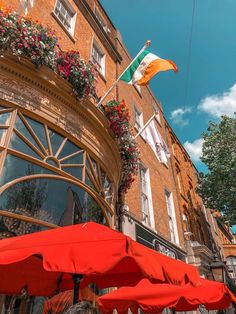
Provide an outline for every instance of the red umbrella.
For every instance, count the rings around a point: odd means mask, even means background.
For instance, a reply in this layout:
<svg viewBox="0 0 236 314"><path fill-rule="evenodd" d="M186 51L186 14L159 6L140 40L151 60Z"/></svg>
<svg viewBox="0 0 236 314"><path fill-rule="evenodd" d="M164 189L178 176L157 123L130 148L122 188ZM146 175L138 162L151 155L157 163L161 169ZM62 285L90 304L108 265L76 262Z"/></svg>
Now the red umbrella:
<svg viewBox="0 0 236 314"><path fill-rule="evenodd" d="M59 314L66 310L67 308L73 304L73 290L69 290L58 294L51 298L46 301L45 301L43 309L43 314L47 314L51 313L55 314ZM87 300L93 302L97 302L97 295L92 292L88 287L84 287L86 288L81 289L79 295L78 301Z"/></svg>
<svg viewBox="0 0 236 314"><path fill-rule="evenodd" d="M136 287L124 287L98 298L98 302L100 309L103 313L112 313L115 308L119 313L127 313L129 307L133 313L138 313L138 308L141 308L144 313L156 313L161 312L165 308L172 308L178 311L189 311L196 310L202 303L208 310L219 309L224 309L229 307L231 303L236 301L235 297L228 288L224 284L209 280L201 279L201 286L195 287L189 284L182 286L177 286L169 284L152 284L148 279L142 279Z"/></svg>
<svg viewBox="0 0 236 314"><path fill-rule="evenodd" d="M102 288L116 286L128 286L137 284L140 280L146 277L150 279L154 282L168 282L180 284L184 284L190 282L195 285L199 284L200 277L195 267L186 264L180 261L175 260L154 251L134 241L127 236L108 227L91 222L87 223L54 229L17 237L6 239L0 241L0 294L20 294L23 288L27 289L29 295L36 296L36 295L51 296L57 291L61 291L68 290L73 288L73 281L79 283L82 277L82 285L85 286L92 281Z"/></svg>

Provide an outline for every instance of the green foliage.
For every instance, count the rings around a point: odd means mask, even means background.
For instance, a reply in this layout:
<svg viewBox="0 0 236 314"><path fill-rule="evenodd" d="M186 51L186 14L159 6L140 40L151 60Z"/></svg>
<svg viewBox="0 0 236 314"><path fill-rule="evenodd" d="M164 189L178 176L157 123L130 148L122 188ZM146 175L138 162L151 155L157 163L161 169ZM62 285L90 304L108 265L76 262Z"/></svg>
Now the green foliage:
<svg viewBox="0 0 236 314"><path fill-rule="evenodd" d="M233 117L222 116L219 123L210 122L206 133L202 134L205 141L203 145L203 155L201 159L207 166L209 170L209 173L200 175L200 182L198 191L207 207L217 210L220 210L223 214L225 219L230 221L231 225L236 223L236 115Z"/></svg>

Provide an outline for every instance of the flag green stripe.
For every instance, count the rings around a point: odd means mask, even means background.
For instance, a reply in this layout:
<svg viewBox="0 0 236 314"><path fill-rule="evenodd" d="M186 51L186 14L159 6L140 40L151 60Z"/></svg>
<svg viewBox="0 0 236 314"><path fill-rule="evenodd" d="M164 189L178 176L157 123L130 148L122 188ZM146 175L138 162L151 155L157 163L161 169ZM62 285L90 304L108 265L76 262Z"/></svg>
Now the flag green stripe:
<svg viewBox="0 0 236 314"><path fill-rule="evenodd" d="M131 65L129 67L121 77L120 80L122 80L128 83L132 80L133 75L136 70L146 55L150 53L149 51L145 50L131 63Z"/></svg>

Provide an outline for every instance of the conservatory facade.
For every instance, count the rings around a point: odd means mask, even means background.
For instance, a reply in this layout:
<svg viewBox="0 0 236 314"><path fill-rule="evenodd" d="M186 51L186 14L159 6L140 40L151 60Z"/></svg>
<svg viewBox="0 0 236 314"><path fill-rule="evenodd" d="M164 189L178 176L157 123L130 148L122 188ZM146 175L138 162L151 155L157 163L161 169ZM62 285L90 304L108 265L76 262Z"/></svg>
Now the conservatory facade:
<svg viewBox="0 0 236 314"><path fill-rule="evenodd" d="M89 99L79 102L73 97L71 87L61 78L52 71L43 67L36 69L31 63L24 59L20 60L12 56L6 56L0 59L0 100L0 223L0 238L4 238L86 221L94 221L114 227L114 210L120 177L121 165L118 149L105 117Z"/></svg>

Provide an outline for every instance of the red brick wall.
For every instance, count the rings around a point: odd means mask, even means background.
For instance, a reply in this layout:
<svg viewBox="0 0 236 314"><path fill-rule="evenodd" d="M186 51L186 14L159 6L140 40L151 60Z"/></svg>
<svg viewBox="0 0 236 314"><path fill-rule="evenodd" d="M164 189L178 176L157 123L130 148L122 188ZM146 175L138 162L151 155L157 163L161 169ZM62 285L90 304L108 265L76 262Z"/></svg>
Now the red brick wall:
<svg viewBox="0 0 236 314"><path fill-rule="evenodd" d="M152 150L142 137L138 136L138 141L141 153L141 159L145 167L149 168L155 220L155 228L158 233L164 237L170 240L169 224L165 197L164 190L166 189L172 192L176 214L176 218L179 235L180 245L184 249L184 240L182 222L182 214L184 205L189 208L187 193L190 181L194 190L197 182L195 175L196 171L183 148L175 136L165 119L160 105L153 95L149 88L143 87L141 97L133 86L120 82L118 86L107 99L108 100L118 95L119 99L124 99L129 106L132 117L132 124L134 124L133 109L134 103L143 113L144 123L153 115L153 104L159 107L161 124L156 122L156 126L171 150L171 137L175 138L175 158L172 152L171 160L168 164L168 167L158 161ZM55 4L55 0L36 0L33 9L29 11L29 15L38 20L44 25L55 30L61 46L65 50L79 50L82 57L86 60L90 60L93 37L102 48L106 56L106 71L105 78L99 76L97 85L98 95L102 96L116 79L117 72L119 75L129 63L131 59L123 45L116 37L119 37L116 30L103 9L100 5L98 0L88 0L87 3L93 12L96 5L100 13L106 22L110 30L109 37L112 43L116 46L118 51L123 59L121 63L115 62L114 58L107 48L108 44L101 40L94 30L94 26L88 18L89 13L85 16L81 9L82 2L69 0L77 14L75 31L72 39L52 15ZM126 197L126 201L132 214L141 220L140 205L140 180L138 176ZM183 193L181 194L178 188L175 165L176 163L180 167L183 184ZM201 201L194 191L194 205L197 212L199 205L201 205ZM10 3L14 9L18 8L18 0L11 0ZM3 4L8 5L9 1L3 0ZM200 220L195 212L193 216Z"/></svg>
<svg viewBox="0 0 236 314"><path fill-rule="evenodd" d="M59 43L63 50L75 50L79 51L82 57L87 61L89 60L91 56L92 44L94 37L98 43L101 47L104 52L106 56L106 69L105 78L102 78L99 74L98 79L97 88L97 92L99 96L103 95L108 88L114 81L116 77L116 66L114 61L105 46L94 32L91 26L81 11L75 3L75 1L69 0L77 14L74 34L73 37L69 36L68 34L52 14L55 6L56 0L35 0L33 8L29 10L28 16L34 18L32 19L37 20L45 26L55 30L56 34L59 39ZM11 6L15 10L17 10L19 6L19 0L3 0L3 5L6 7ZM90 2L91 6L95 2L91 0ZM113 92L111 96L115 97L115 92Z"/></svg>
<svg viewBox="0 0 236 314"><path fill-rule="evenodd" d="M178 201L176 193L176 186L174 181L172 168L170 162L167 168L163 163L159 162L149 144L140 136L138 138L138 142L141 153L141 160L144 166L148 168L150 173L151 188L152 194L155 223L155 228L158 233L169 240L170 240L169 226L169 221L166 204L165 195L165 189L166 189L173 194L174 205L176 213L176 219L179 232L179 238L181 247L184 248L183 236ZM119 86L119 99L124 99L129 107L132 117L131 122L134 126L134 111L133 106L135 105L143 114L144 124L154 113L153 105L159 108L161 123L156 122L156 126L165 141L167 136L165 126L165 120L160 105L151 92L148 87L141 87L141 97L134 87L120 81ZM140 179L138 175L131 189L126 196L126 202L129 207L130 212L135 215L139 219L143 218L140 211L141 204L140 193ZM118 42L118 51L122 56L123 60L121 65L119 65L119 75L123 70L129 64L130 58L122 44Z"/></svg>

